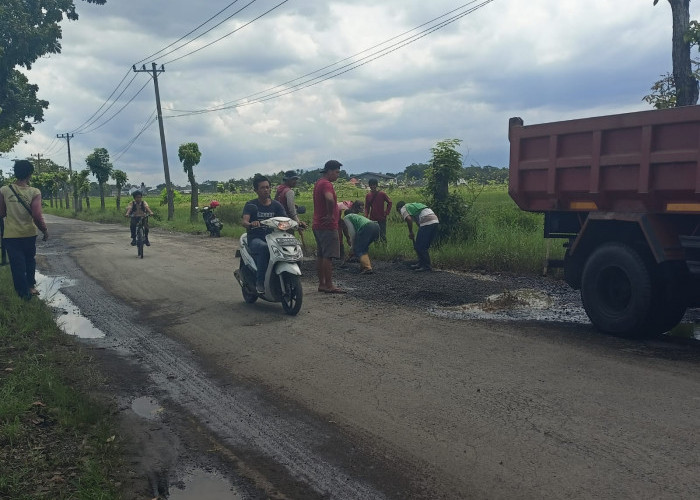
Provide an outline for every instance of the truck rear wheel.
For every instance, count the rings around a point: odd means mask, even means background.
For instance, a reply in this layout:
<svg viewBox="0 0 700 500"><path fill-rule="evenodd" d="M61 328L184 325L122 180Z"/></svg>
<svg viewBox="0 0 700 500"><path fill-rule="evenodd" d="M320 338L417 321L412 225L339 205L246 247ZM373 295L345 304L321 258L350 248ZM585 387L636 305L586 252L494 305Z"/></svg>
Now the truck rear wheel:
<svg viewBox="0 0 700 500"><path fill-rule="evenodd" d="M652 278L649 268L639 254L629 246L618 242L605 244L592 253L585 265L582 276L581 296L584 308L594 326L603 332L622 335L639 336L647 335L651 326L647 320L652 304Z"/></svg>

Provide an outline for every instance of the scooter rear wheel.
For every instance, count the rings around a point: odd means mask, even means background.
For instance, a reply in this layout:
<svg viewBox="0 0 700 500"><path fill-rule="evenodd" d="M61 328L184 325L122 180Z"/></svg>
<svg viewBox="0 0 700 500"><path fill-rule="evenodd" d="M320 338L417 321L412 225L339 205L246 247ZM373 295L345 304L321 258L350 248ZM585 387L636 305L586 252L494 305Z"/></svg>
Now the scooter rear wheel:
<svg viewBox="0 0 700 500"><path fill-rule="evenodd" d="M286 314L291 315L296 315L300 310L302 304L303 294L301 282L298 276L284 271L281 275L283 285L282 296L282 306Z"/></svg>
<svg viewBox="0 0 700 500"><path fill-rule="evenodd" d="M245 303L254 303L258 298L257 291L251 291L248 284L252 282L247 275L249 274L245 268L241 258L240 275L243 281L241 288L242 293Z"/></svg>

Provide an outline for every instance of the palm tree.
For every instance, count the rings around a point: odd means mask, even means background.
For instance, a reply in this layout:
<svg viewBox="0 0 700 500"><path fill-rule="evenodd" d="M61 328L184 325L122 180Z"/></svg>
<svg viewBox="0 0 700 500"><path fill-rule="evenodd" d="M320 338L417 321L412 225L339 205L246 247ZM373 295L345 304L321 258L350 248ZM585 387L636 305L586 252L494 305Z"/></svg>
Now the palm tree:
<svg viewBox="0 0 700 500"><path fill-rule="evenodd" d="M101 211L105 211L105 201L104 186L108 181L113 168L109 158L109 154L105 148L96 148L86 159L86 163L90 171L97 179L99 186L101 202Z"/></svg>
<svg viewBox="0 0 700 500"><path fill-rule="evenodd" d="M126 173L120 170L113 170L111 175L116 184L117 195L116 200L116 207L118 212L120 209L120 203L121 193L122 189L126 182L127 182L128 178Z"/></svg>
<svg viewBox="0 0 700 500"><path fill-rule="evenodd" d="M196 222L196 208L198 204L198 191L193 172L193 167L200 163L201 155L197 143L192 143L181 144L178 151L179 160L183 163L183 169L188 176L188 179L191 185L191 207L190 218L191 222Z"/></svg>

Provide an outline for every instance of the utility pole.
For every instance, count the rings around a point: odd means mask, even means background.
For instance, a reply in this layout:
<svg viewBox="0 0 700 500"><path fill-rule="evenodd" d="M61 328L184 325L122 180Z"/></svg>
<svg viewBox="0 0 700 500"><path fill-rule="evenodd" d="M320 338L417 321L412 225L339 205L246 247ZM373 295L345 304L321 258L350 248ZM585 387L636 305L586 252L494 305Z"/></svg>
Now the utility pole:
<svg viewBox="0 0 700 500"><path fill-rule="evenodd" d="M37 168L40 169L41 167L41 154L37 153L36 155L32 154L29 156L33 158L35 155L37 158Z"/></svg>
<svg viewBox="0 0 700 500"><path fill-rule="evenodd" d="M59 138L65 138L67 141L68 158L69 174L69 178L72 182L73 178L71 156L70 143L70 139L74 137L74 135L69 133L63 134L57 134L56 137ZM74 210L77 206L77 193L74 189ZM66 193L66 204L68 204L69 197L69 193ZM67 210L70 207L66 206Z"/></svg>
<svg viewBox="0 0 700 500"><path fill-rule="evenodd" d="M134 72L150 72L154 82L157 112L160 134L164 172L165 176L168 207L168 220L173 220L174 210L173 193L170 178L165 137L162 116L158 82L158 73L164 72L163 64L158 70L156 63L152 63L152 69L148 70L145 65L142 65L142 69L137 70L135 66L132 66Z"/></svg>

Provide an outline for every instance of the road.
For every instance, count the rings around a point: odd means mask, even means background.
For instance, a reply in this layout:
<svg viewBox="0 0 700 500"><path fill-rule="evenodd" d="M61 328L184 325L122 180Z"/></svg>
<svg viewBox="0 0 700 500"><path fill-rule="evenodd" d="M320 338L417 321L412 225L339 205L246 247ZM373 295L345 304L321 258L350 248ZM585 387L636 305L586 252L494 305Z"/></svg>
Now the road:
<svg viewBox="0 0 700 500"><path fill-rule="evenodd" d="M154 230L143 260L137 258L125 227L46 216L53 239L39 246L40 268L44 274L66 276L78 281L64 292L107 337L90 345L116 357L104 367L114 379L130 379L131 388L160 397L172 416L168 425L198 427L210 440L205 449L216 449L223 465L250 498L427 499L498 498L696 498L700 489L700 347L694 342L678 343L658 339L642 342L604 336L583 324L449 319L430 314L426 308L397 300L367 300L358 292L343 296L317 293L312 263L305 266L303 309L296 318L283 315L281 305L261 302L245 305L233 277L235 241ZM164 472L172 477L179 461L196 460L183 444L152 447L150 454L163 453ZM385 275L375 274L372 284L380 294L383 281L394 283L391 272L413 281L415 276L394 266ZM475 295L490 293L480 281L463 277L463 287ZM353 270L337 273L341 285L363 288ZM182 429L177 442L193 437ZM402 286L391 286L392 294L402 295Z"/></svg>

